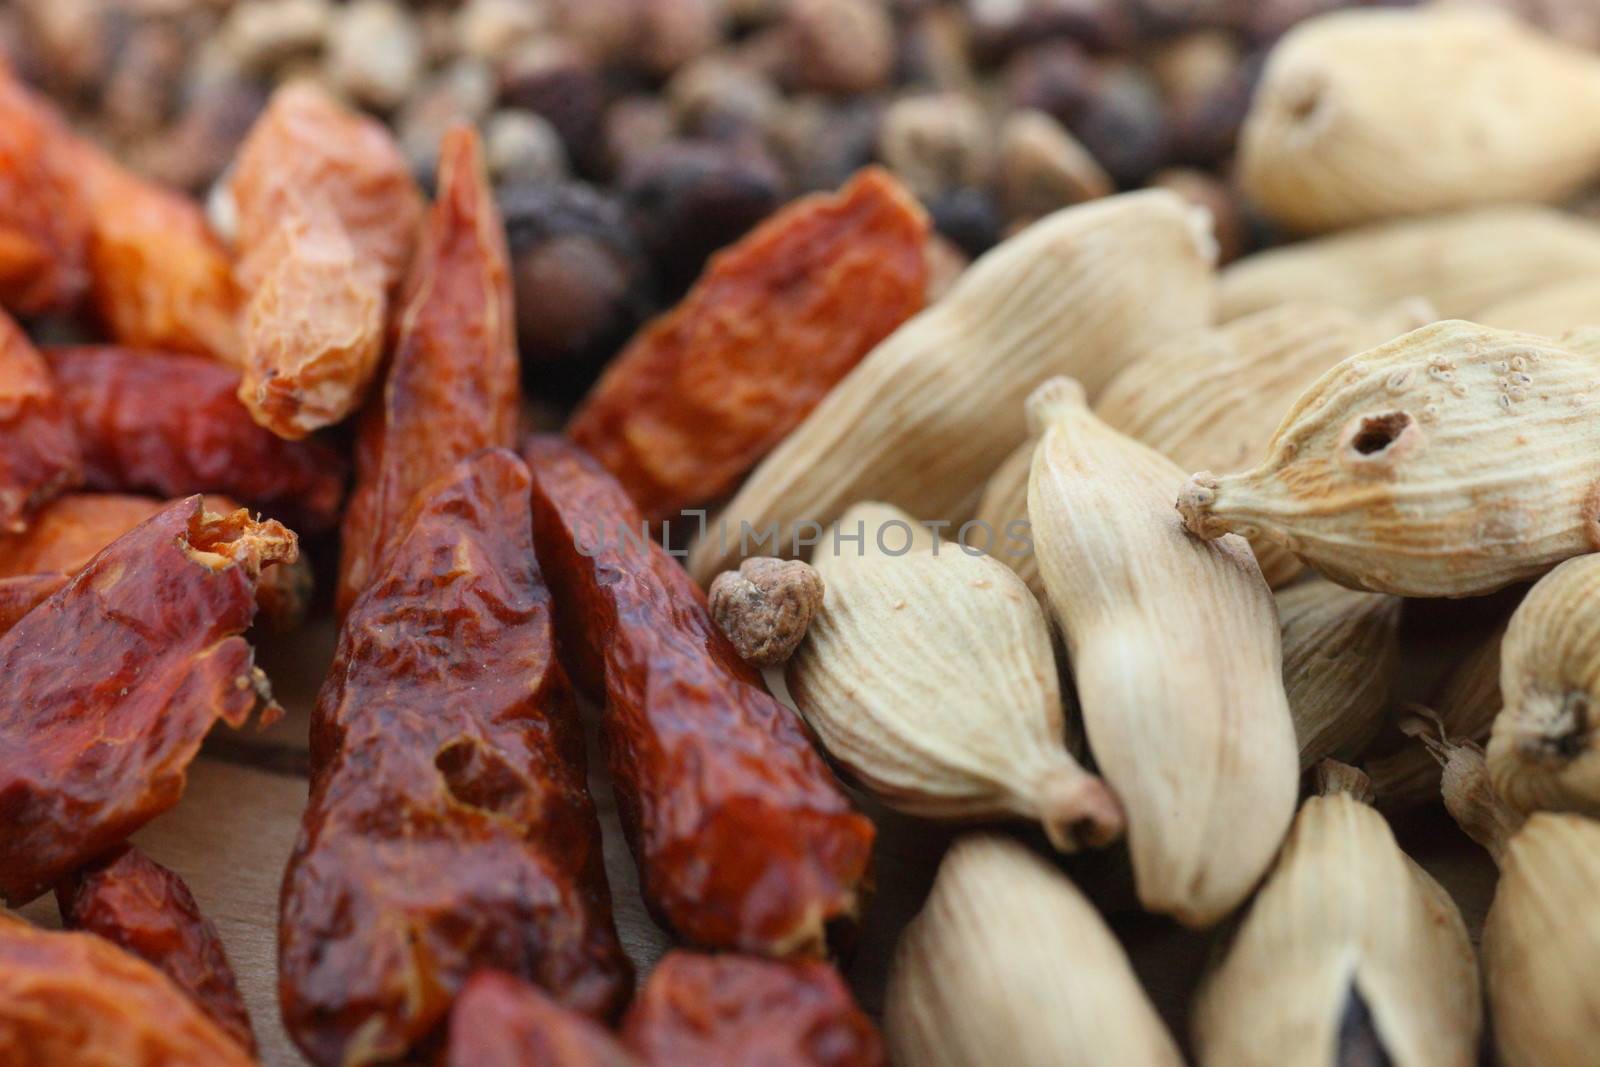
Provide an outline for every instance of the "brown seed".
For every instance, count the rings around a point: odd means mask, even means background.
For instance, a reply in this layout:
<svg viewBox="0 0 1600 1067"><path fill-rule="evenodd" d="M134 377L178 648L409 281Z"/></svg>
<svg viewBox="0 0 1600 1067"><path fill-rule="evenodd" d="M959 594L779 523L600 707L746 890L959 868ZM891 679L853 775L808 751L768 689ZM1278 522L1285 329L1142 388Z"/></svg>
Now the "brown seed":
<svg viewBox="0 0 1600 1067"><path fill-rule="evenodd" d="M723 572L711 585L708 598L712 618L744 660L760 667L776 667L788 660L805 635L814 614L824 600L824 580L807 563L762 557L744 560L737 571Z"/></svg>

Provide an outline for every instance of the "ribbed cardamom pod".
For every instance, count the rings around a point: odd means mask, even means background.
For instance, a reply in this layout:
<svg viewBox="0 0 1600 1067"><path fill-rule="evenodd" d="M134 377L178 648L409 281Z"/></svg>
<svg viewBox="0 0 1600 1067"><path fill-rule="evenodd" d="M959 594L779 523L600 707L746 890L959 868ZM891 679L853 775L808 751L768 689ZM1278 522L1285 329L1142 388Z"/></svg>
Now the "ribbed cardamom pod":
<svg viewBox="0 0 1600 1067"><path fill-rule="evenodd" d="M825 527L857 500L885 500L922 519L968 520L991 471L1027 437L1022 405L1030 388L1056 373L1082 374L1093 389L1156 342L1210 321L1214 305L1213 243L1207 215L1167 190L1122 194L1062 210L1028 227L973 263L949 292L878 345L756 469L692 551L688 566L702 584L737 563L742 523L756 531L776 530L777 554L795 555L798 530Z"/></svg>
<svg viewBox="0 0 1600 1067"><path fill-rule="evenodd" d="M1326 14L1300 23L1272 48L1241 132L1237 170L1242 190L1270 219L1301 232L1331 230L1385 218L1423 214L1488 203L1553 200L1578 189L1600 169L1600 62L1592 52L1562 43L1501 11L1433 5L1403 10L1360 10Z"/></svg>
<svg viewBox="0 0 1600 1067"><path fill-rule="evenodd" d="M1271 594L1245 541L1234 536L1207 543L1186 536L1170 505L1170 493L1183 477L1173 461L1108 427L1091 413L1076 382L1061 377L1041 385L1028 400L1029 419L1042 437L1032 459L1028 499L1031 534L1051 606L1067 645L1090 749L1123 805L1136 888L1142 905L1196 927L1217 922L1245 897L1269 865L1293 814L1298 774L1297 750L1282 677L1279 627Z"/></svg>
<svg viewBox="0 0 1600 1067"><path fill-rule="evenodd" d="M1141 987L1119 942L1069 879L1017 843L995 837L969 836L958 841L945 856L925 907L903 933L891 970L886 994L885 1029L892 1062L917 1067L970 1067L984 1063L1012 1067L1181 1067L1182 1057Z"/></svg>
<svg viewBox="0 0 1600 1067"><path fill-rule="evenodd" d="M1422 218L1388 221L1274 248L1243 258L1222 271L1219 284L1219 318L1224 321L1293 301L1319 301L1370 314L1409 296L1425 298L1442 317L1476 319L1485 308L1530 291L1578 276L1600 274L1600 223L1548 207L1533 205L1506 205L1471 209Z"/></svg>
<svg viewBox="0 0 1600 1067"><path fill-rule="evenodd" d="M1476 320L1498 328L1537 334L1558 339L1578 328L1600 326L1600 272L1545 285L1491 304L1472 317Z"/></svg>
<svg viewBox="0 0 1600 1067"><path fill-rule="evenodd" d="M1035 598L1009 569L989 556L970 554L954 543L892 555L878 549L876 531L885 517L911 524L910 516L877 508L848 510L838 526L849 532L865 517L865 540L834 552L831 536L813 558L825 584L824 600L785 673L790 694L828 753L872 794L894 809L931 818L969 820L1021 817L1040 821L1053 844L1064 851L1110 843L1122 834L1123 818L1116 799L1100 779L1084 771L1067 750L1063 706L1048 624ZM897 533L889 542L891 553L904 543Z"/></svg>
<svg viewBox="0 0 1600 1067"><path fill-rule="evenodd" d="M1513 809L1524 813L1542 809L1575 811L1593 816L1600 815L1600 739L1594 734L1600 718L1600 555L1587 555L1564 562L1534 584L1512 616L1502 646L1500 685L1504 705L1495 720L1488 748L1488 761L1495 788Z"/></svg>
<svg viewBox="0 0 1600 1067"><path fill-rule="evenodd" d="M1194 474L1177 501L1189 531L1204 539L1233 532L1278 543L1341 584L1405 596L1473 596L1539 575L1568 557L1600 549L1600 423L1596 419L1600 356L1565 343L1452 320L1427 326L1340 363L1312 385L1286 415L1259 466L1239 474Z"/></svg>
<svg viewBox="0 0 1600 1067"><path fill-rule="evenodd" d="M1600 911L1594 904L1600 897L1600 824L1577 814L1538 812L1511 838L1501 861L1501 877L1483 930L1482 951L1497 1044L1504 1067L1593 1067L1600 1042L1600 982L1594 973L1600 958Z"/></svg>
<svg viewBox="0 0 1600 1067"><path fill-rule="evenodd" d="M1036 440L1030 437L1009 455L991 475L984 487L974 518L986 528L1000 532L1010 529L1026 529L1027 515L1027 488ZM1042 576L1039 571L1036 551L1013 551L1009 539L995 555L1010 567L1042 604L1046 603L1046 593ZM1012 523L1023 523L1023 527L1013 527Z"/></svg>
<svg viewBox="0 0 1600 1067"><path fill-rule="evenodd" d="M1448 740L1478 742L1485 740L1502 705L1500 688L1501 642L1506 626L1501 625L1467 652L1442 679L1427 708L1437 719L1436 731ZM1392 752L1368 761L1364 769L1372 782L1380 810L1399 811L1438 800L1441 777L1440 761L1422 734Z"/></svg>
<svg viewBox="0 0 1600 1067"><path fill-rule="evenodd" d="M1482 1022L1476 961L1465 924L1447 892L1399 848L1384 818L1369 806L1370 792L1361 773L1340 765L1322 775L1322 795L1307 799L1296 818L1277 863L1236 932L1223 962L1205 979L1194 1004L1193 1037L1203 1067L1474 1067Z"/></svg>
<svg viewBox="0 0 1600 1067"><path fill-rule="evenodd" d="M1262 454L1283 412L1308 384L1341 359L1436 318L1424 300L1408 300L1369 318L1333 306L1299 302L1245 316L1220 327L1200 329L1166 341L1117 374L1093 407L1101 420L1157 449L1184 468L1220 470L1242 469ZM996 532L1026 519L1027 481L1034 441L1025 442L995 470L985 487L974 518ZM1298 558L1264 540L1252 546L1266 580L1276 589L1305 570ZM1043 601L1044 591L1033 552L996 552Z"/></svg>
<svg viewBox="0 0 1600 1067"><path fill-rule="evenodd" d="M1494 794L1482 754L1470 746L1456 746L1448 751L1443 790L1446 805L1468 834L1485 846L1500 868L1500 878L1482 930L1481 956L1496 1044L1504 1067L1592 1067L1600 1040L1600 913L1600 823L1572 813L1537 812L1524 822Z"/></svg>
<svg viewBox="0 0 1600 1067"><path fill-rule="evenodd" d="M1313 578L1276 593L1282 640L1283 678L1299 747L1301 769L1307 769L1327 757L1346 759L1358 757L1385 722L1389 695L1399 659L1398 634L1402 603L1398 597L1350 590L1324 580Z"/></svg>
<svg viewBox="0 0 1600 1067"><path fill-rule="evenodd" d="M1331 305L1297 302L1242 317L1221 326L1187 333L1163 343L1119 373L1093 404L1095 414L1112 427L1155 448L1187 470L1242 471L1261 458L1283 414L1309 385L1339 361L1438 318L1424 301L1407 301L1374 316L1362 316ZM1267 541L1251 544L1270 586L1280 586L1305 569L1295 556Z"/></svg>

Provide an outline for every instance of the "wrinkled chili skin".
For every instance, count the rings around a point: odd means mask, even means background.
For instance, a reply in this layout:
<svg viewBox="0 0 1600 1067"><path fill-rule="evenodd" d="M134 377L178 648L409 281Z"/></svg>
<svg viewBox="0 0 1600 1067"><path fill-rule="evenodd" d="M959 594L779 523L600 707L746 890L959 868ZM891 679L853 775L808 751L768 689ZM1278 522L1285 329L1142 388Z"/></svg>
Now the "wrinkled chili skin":
<svg viewBox="0 0 1600 1067"><path fill-rule="evenodd" d="M16 533L26 529L30 512L61 491L80 483L83 477L82 458L70 413L50 368L19 326L0 312L0 534Z"/></svg>
<svg viewBox="0 0 1600 1067"><path fill-rule="evenodd" d="M616 1037L591 1019L562 1006L536 988L500 971L478 971L467 981L451 1012L448 1043L440 1067L645 1067Z"/></svg>
<svg viewBox="0 0 1600 1067"><path fill-rule="evenodd" d="M722 496L814 408L866 353L923 306L927 275L924 251L929 223L914 199L886 171L866 169L836 195L812 195L794 202L713 259L699 282L673 310L650 323L608 368L569 426L569 435L614 474L653 522Z"/></svg>
<svg viewBox="0 0 1600 1067"><path fill-rule="evenodd" d="M255 1061L158 969L94 934L42 930L0 913L0 1062L10 1067L70 1067L81 1063L122 1067L253 1067Z"/></svg>
<svg viewBox="0 0 1600 1067"><path fill-rule="evenodd" d="M296 558L295 536L275 522L254 523L242 511L226 517L205 515L199 496L172 504L113 543L62 588L20 619L0 640L0 824L0 897L15 907L32 899L179 801L186 767L218 718L238 728L262 699L264 679L254 667L252 647L241 637L256 611L255 588L261 567Z"/></svg>
<svg viewBox="0 0 1600 1067"><path fill-rule="evenodd" d="M24 87L0 59L0 306L25 317L69 310L81 301L88 289L87 253L88 223L85 208L76 196L70 156L70 137L59 117Z"/></svg>
<svg viewBox="0 0 1600 1067"><path fill-rule="evenodd" d="M335 659L312 718L312 797L285 877L280 915L279 993L286 1027L313 1064L364 1063L424 1051L439 1040L454 996L472 972L489 966L535 982L566 1007L603 1018L616 1012L626 998L632 974L613 927L597 817L586 785L584 739L570 685L555 655L550 600L533 552L526 469L510 450L487 450L461 462L420 496L385 565L347 614Z"/></svg>
<svg viewBox="0 0 1600 1067"><path fill-rule="evenodd" d="M59 573L43 573L0 578L0 636L8 631L30 611L65 586L70 576Z"/></svg>
<svg viewBox="0 0 1600 1067"><path fill-rule="evenodd" d="M188 887L178 875L131 846L123 846L74 873L56 887L56 898L64 926L98 935L158 968L249 1054L256 1055L256 1040L236 980L214 926L203 916Z"/></svg>
<svg viewBox="0 0 1600 1067"><path fill-rule="evenodd" d="M382 122L345 107L309 82L289 82L278 89L240 147L228 184L238 211L239 275L248 289L254 281L250 250L265 244L281 218L311 198L327 204L366 262L379 272L385 289L397 287L412 259L423 211L423 199L399 146Z"/></svg>
<svg viewBox="0 0 1600 1067"><path fill-rule="evenodd" d="M229 181L238 221L236 276L247 298L244 323L245 371L239 395L257 421L283 436L294 438L343 419L363 401L382 357L389 298L412 256L422 210L421 196L400 149L384 124L344 107L310 82L298 81L279 87L241 147Z"/></svg>
<svg viewBox="0 0 1600 1067"><path fill-rule="evenodd" d="M239 372L208 360L192 356L103 346L49 348L46 354L83 449L85 478L89 488L115 492L146 492L169 498L199 492L225 494L268 513L307 535L331 529L338 519L348 467L342 454L318 441L288 442L254 423L237 398Z"/></svg>
<svg viewBox="0 0 1600 1067"><path fill-rule="evenodd" d="M0 578L55 572L68 576L77 572L112 541L162 509L166 503L146 497L95 493L68 493L57 497L36 512L27 532L0 539ZM218 500L207 504L209 511L227 513L237 509L237 504L223 507Z"/></svg>
<svg viewBox="0 0 1600 1067"><path fill-rule="evenodd" d="M88 258L91 305L109 335L122 345L207 356L237 367L242 358L238 323L239 295L229 254L210 230L201 207L186 196L154 184L126 169L96 146L78 138L73 145L72 164L80 198L89 218Z"/></svg>
<svg viewBox="0 0 1600 1067"><path fill-rule="evenodd" d="M653 971L623 1023L624 1041L652 1067L683 1064L698 1067L885 1067L882 1039L833 966L819 961L775 961L732 955L714 956L676 950L668 953Z"/></svg>
<svg viewBox="0 0 1600 1067"><path fill-rule="evenodd" d="M503 225L486 177L479 138L472 128L458 125L446 134L440 149L438 197L425 220L423 236L403 288L396 327L398 332L383 389L363 411L356 453L356 481L344 519L338 607L342 614L369 580L415 496L459 460L483 448L514 446L520 407L520 387L511 283Z"/></svg>
<svg viewBox="0 0 1600 1067"><path fill-rule="evenodd" d="M53 593L112 542L171 503L135 495L103 493L68 493L57 497L37 511L26 533L0 538L0 635L5 632L29 609ZM263 572L257 586L257 602L267 621L280 633L294 629L304 620L315 584L308 559L300 559L292 563L280 563ZM223 516L239 510L239 503L214 493L203 498L206 510Z"/></svg>
<svg viewBox="0 0 1600 1067"><path fill-rule="evenodd" d="M558 634L575 679L606 708L602 729L623 825L641 869L644 898L660 921L691 944L780 956L823 952L825 925L854 917L858 889L869 865L874 828L849 802L813 748L797 715L767 694L759 674L742 660L709 618L704 595L682 567L657 544L623 540L620 531L640 531L643 520L619 484L578 447L559 437L530 437L523 448L533 474L532 508L539 559L556 597Z"/></svg>

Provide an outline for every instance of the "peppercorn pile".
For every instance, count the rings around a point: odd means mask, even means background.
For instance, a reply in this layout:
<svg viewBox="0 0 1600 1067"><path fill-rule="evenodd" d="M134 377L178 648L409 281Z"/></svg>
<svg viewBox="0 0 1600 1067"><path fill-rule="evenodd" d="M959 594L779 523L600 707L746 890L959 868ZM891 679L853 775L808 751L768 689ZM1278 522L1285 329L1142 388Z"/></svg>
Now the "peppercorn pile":
<svg viewBox="0 0 1600 1067"><path fill-rule="evenodd" d="M642 321L683 294L710 256L797 195L836 188L859 167L877 160L899 177L932 215L941 276L1030 221L1061 207L1147 184L1169 187L1213 210L1225 260L1271 236L1241 205L1226 179L1227 165L1265 50L1299 19L1346 4L1333 0L1262 4L1225 0L1030 0L1026 2L903 0L477 0L409 4L396 0L19 0L0 12L0 47L25 76L69 109L72 122L147 177L203 196L224 172L276 84L310 78L344 103L387 120L414 175L430 189L440 138L454 122L477 124L512 246L522 358L543 368L544 392L570 402ZM1564 33L1600 36L1600 17L1584 17L1585 5L1536 4L1530 14Z"/></svg>
<svg viewBox="0 0 1600 1067"><path fill-rule="evenodd" d="M1600 698L1600 25L1584 5L1196 3L607 0L598 3L20 2L0 20L0 569L0 903L0 1011L0 1064L885 1067L1062 1064L1580 1067L1600 1044L1600 748L1592 724Z"/></svg>

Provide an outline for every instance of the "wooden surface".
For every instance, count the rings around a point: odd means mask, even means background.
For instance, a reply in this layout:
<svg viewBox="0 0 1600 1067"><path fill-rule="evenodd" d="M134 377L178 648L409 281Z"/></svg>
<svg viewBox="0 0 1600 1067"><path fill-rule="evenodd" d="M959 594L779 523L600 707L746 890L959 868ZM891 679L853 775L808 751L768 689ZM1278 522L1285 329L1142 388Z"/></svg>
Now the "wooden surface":
<svg viewBox="0 0 1600 1067"><path fill-rule="evenodd" d="M178 871L189 883L201 907L219 928L251 1009L265 1064L281 1067L303 1063L283 1032L275 1002L275 944L278 888L306 797L306 732L310 708L332 652L333 626L324 620L291 637L265 639L259 656L289 714L270 730L235 733L221 726L192 770L182 804L144 829L133 839L154 858ZM880 825L875 895L866 914L859 943L844 967L865 1008L879 1012L889 961L900 930L919 908L952 832L863 803ZM1064 863L1108 912L1153 1000L1180 1039L1186 1039L1185 1007L1211 950L1212 936L1185 931L1168 921L1126 910L1126 882L1114 856L1097 855ZM1453 893L1475 935L1493 892L1494 868L1438 808L1402 820L1395 828L1403 846ZM649 919L639 898L634 867L623 843L610 792L591 743L591 781L606 837L606 853L619 934L642 976L666 948L667 939ZM54 902L47 896L23 909L24 916L48 925L59 925ZM1428 672L1412 673L1406 688L1421 692L1431 683ZM1042 838L1017 830L1043 849Z"/></svg>

